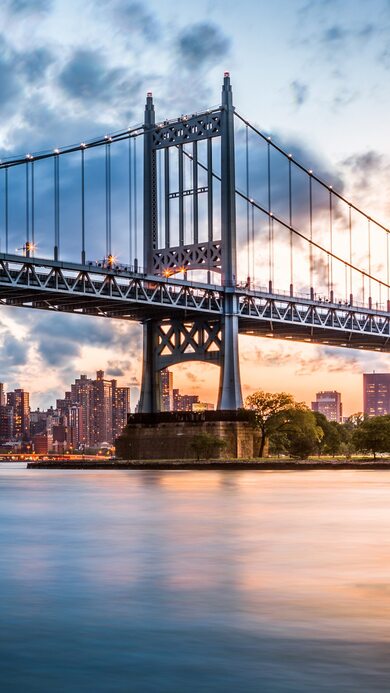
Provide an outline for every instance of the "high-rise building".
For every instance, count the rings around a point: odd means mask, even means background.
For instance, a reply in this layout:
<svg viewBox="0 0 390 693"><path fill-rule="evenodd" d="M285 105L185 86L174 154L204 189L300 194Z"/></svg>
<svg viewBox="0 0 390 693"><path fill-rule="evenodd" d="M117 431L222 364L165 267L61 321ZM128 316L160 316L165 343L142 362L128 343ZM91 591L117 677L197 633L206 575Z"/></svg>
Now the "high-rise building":
<svg viewBox="0 0 390 693"><path fill-rule="evenodd" d="M316 401L311 403L311 407L312 411L316 411L322 413L330 421L334 421L340 423L342 420L342 409L341 394L336 391L322 391L317 393L316 394Z"/></svg>
<svg viewBox="0 0 390 693"><path fill-rule="evenodd" d="M93 381L84 374L81 374L71 386L71 395L70 397L71 405L78 405L80 408L80 416L78 424L78 446L89 447L92 443L92 399Z"/></svg>
<svg viewBox="0 0 390 693"><path fill-rule="evenodd" d="M28 440L30 437L30 417L29 394L22 389L16 389L12 392L7 393L7 405L13 408L13 436L17 439L22 440Z"/></svg>
<svg viewBox="0 0 390 693"><path fill-rule="evenodd" d="M0 441L5 442L10 441L13 437L13 408L8 405L0 406Z"/></svg>
<svg viewBox="0 0 390 693"><path fill-rule="evenodd" d="M112 380L112 417L113 421L112 426L112 443L121 434L123 429L127 423L128 414L130 413L130 387L118 387L116 380Z"/></svg>
<svg viewBox="0 0 390 693"><path fill-rule="evenodd" d="M390 373L371 373L367 374L363 374L363 406L364 412L368 417L381 416L390 414Z"/></svg>
<svg viewBox="0 0 390 693"><path fill-rule="evenodd" d="M4 388L4 383L0 383L0 406L5 406L6 402L6 398Z"/></svg>
<svg viewBox="0 0 390 693"><path fill-rule="evenodd" d="M189 395L180 393L179 389L173 389L173 411L192 411L193 404L199 402L199 395Z"/></svg>
<svg viewBox="0 0 390 693"><path fill-rule="evenodd" d="M161 393L162 411L170 412L174 409L173 402L173 373L167 369L163 369L161 372Z"/></svg>
<svg viewBox="0 0 390 693"><path fill-rule="evenodd" d="M91 442L92 446L99 446L104 442L111 443L113 438L113 415L112 417L113 401L112 391L113 389L112 382L104 379L104 371L99 370L95 381L93 381L92 396L92 429Z"/></svg>

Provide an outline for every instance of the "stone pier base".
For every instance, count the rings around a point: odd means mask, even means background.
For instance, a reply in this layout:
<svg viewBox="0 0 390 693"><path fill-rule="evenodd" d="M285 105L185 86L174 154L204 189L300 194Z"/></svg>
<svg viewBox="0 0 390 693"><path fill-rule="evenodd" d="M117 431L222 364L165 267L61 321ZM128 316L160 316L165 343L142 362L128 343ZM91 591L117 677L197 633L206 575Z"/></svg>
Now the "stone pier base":
<svg viewBox="0 0 390 693"><path fill-rule="evenodd" d="M193 445L194 438L200 434L209 434L220 439L225 443L225 447L217 451L213 457L234 459L241 458L252 458L256 453L259 446L258 432L253 427L250 413L240 409L240 411L229 411L182 412L165 412L154 414L130 414L127 425L122 434L116 441L116 456L121 459L134 460L153 460L160 459L173 460L194 459L196 455Z"/></svg>

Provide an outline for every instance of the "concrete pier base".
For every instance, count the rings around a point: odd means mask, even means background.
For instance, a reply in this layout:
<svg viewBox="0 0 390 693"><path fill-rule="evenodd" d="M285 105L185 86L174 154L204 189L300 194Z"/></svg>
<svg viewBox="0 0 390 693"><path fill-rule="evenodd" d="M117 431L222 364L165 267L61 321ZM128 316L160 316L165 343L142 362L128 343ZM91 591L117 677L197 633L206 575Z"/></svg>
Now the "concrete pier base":
<svg viewBox="0 0 390 693"><path fill-rule="evenodd" d="M159 459L174 460L194 459L196 455L193 445L194 438L200 434L207 434L217 437L225 443L225 447L216 451L213 457L234 459L243 458L252 458L257 452L259 445L259 434L253 426L250 412L241 411L208 411L196 413L188 412L170 412L151 414L130 414L127 425L122 434L116 441L116 456L121 459L134 460L154 460Z"/></svg>

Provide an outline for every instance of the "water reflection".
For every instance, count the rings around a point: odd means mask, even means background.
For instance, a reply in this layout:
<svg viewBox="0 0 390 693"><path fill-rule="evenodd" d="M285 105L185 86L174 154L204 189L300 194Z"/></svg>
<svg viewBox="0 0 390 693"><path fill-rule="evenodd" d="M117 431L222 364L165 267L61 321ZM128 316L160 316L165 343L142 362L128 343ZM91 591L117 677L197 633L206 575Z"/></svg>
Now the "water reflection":
<svg viewBox="0 0 390 693"><path fill-rule="evenodd" d="M121 691L181 693L185 691L385 691L389 690L390 524L390 476L385 472L187 472L29 471L17 466L0 466L0 515L1 653L0 689L7 691Z"/></svg>

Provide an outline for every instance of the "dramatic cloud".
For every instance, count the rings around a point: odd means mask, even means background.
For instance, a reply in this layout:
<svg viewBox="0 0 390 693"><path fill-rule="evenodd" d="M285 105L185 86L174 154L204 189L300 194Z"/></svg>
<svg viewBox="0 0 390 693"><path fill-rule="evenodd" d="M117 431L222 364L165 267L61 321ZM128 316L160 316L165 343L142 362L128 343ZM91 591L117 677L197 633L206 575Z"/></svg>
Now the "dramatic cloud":
<svg viewBox="0 0 390 693"><path fill-rule="evenodd" d="M79 343L75 341L64 341L55 334L48 339L45 337L38 342L39 352L42 359L49 366L54 366L59 367L69 364L69 360L74 359L81 355L81 348Z"/></svg>
<svg viewBox="0 0 390 693"><path fill-rule="evenodd" d="M254 357L258 363L267 368L274 368L288 366L297 375L309 375L322 372L359 374L371 368L387 370L386 357L381 354L364 353L340 348L318 347L313 346L309 351L298 353L296 349L292 350L283 343L277 345L273 344L268 347L264 346L256 346L249 352L243 352L242 357L243 361L251 361Z"/></svg>
<svg viewBox="0 0 390 693"><path fill-rule="evenodd" d="M178 53L185 66L190 69L203 67L209 63L220 59L224 57L228 54L230 47L230 41L220 30L216 25L206 22L201 22L185 28L178 37L177 42Z"/></svg>
<svg viewBox="0 0 390 693"><path fill-rule="evenodd" d="M291 89L294 102L296 106L300 106L304 104L308 97L309 90L306 84L295 79L291 84Z"/></svg>
<svg viewBox="0 0 390 693"><path fill-rule="evenodd" d="M69 97L87 103L107 102L116 103L119 98L123 99L123 93L131 94L134 99L138 97L142 82L140 78L134 77L130 80L128 76L128 71L125 67L107 68L107 58L101 53L96 50L80 49L75 52L59 76L59 83Z"/></svg>
<svg viewBox="0 0 390 693"><path fill-rule="evenodd" d="M50 11L53 5L53 0L3 0L5 5L10 12L17 14L33 14L46 13Z"/></svg>
<svg viewBox="0 0 390 693"><path fill-rule="evenodd" d="M128 373L131 367L131 361L127 360L123 361L113 360L115 361L108 361L106 371L107 376L115 377L119 377L124 376Z"/></svg>
<svg viewBox="0 0 390 693"><path fill-rule="evenodd" d="M119 0L118 2L114 2L112 8L114 16L120 28L125 32L129 34L132 40L137 35L149 41L157 41L161 33L161 26L155 14L153 14L146 9L145 5L138 2L127 2L127 0Z"/></svg>

